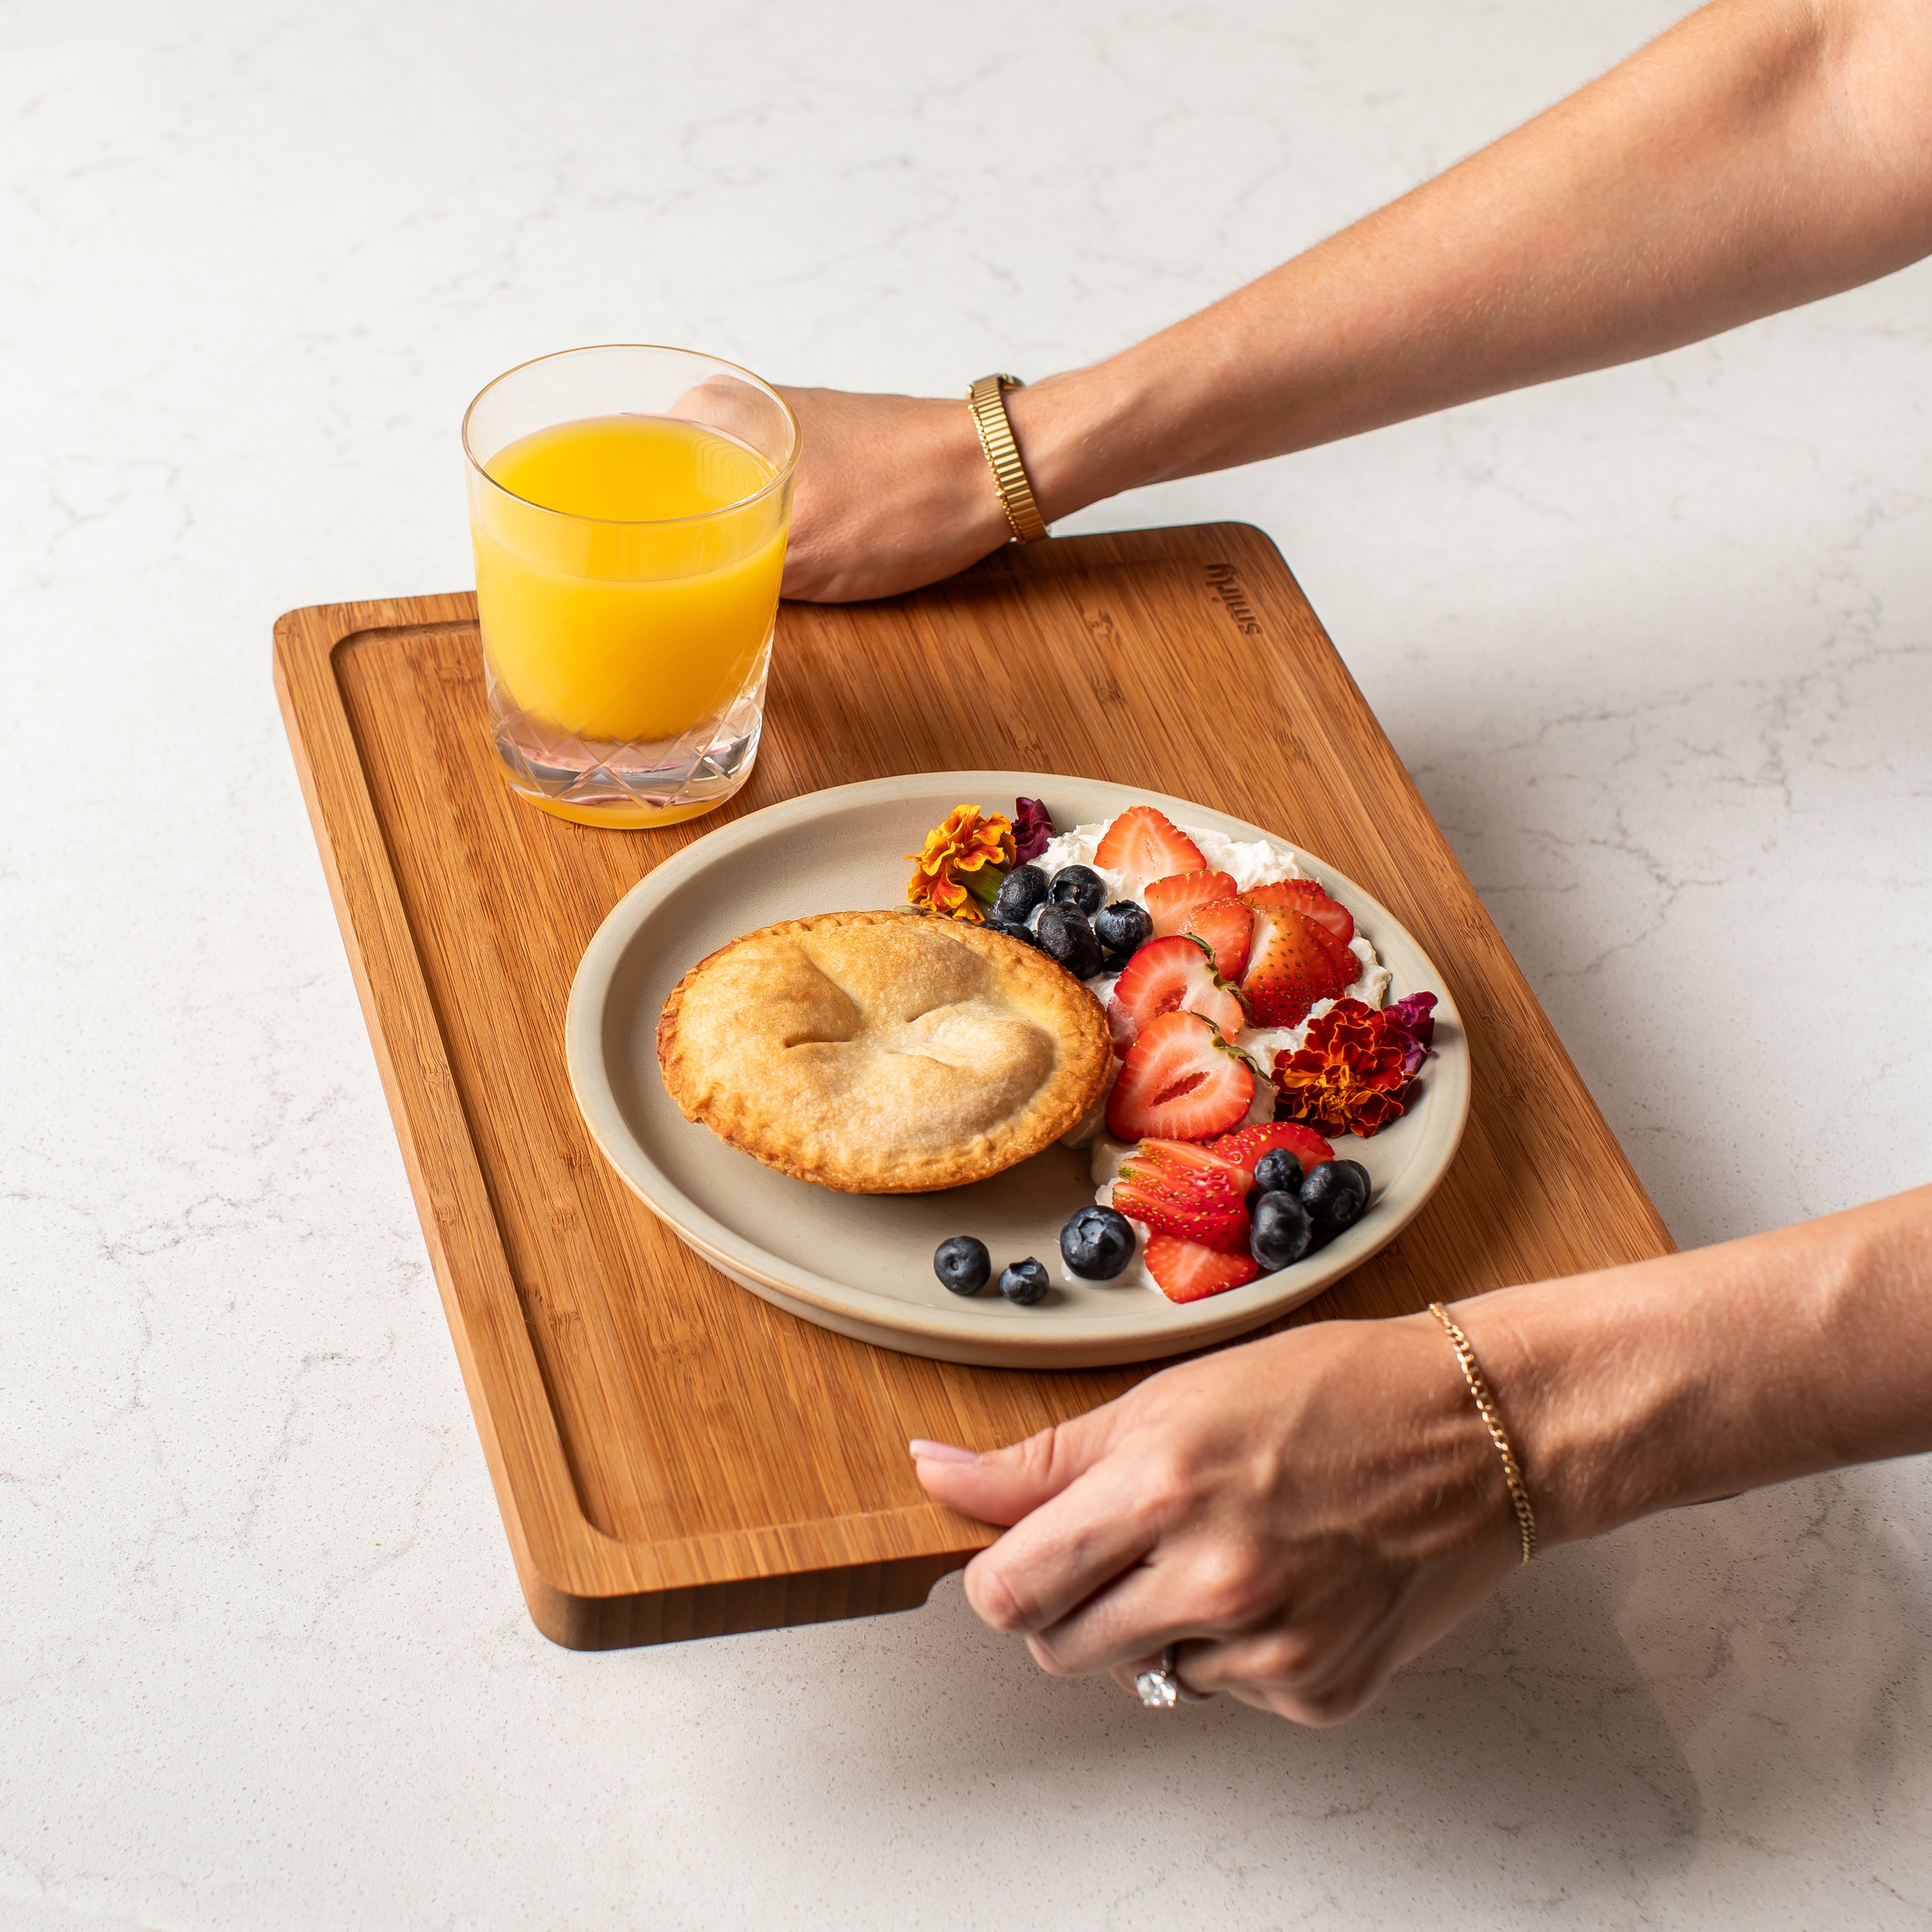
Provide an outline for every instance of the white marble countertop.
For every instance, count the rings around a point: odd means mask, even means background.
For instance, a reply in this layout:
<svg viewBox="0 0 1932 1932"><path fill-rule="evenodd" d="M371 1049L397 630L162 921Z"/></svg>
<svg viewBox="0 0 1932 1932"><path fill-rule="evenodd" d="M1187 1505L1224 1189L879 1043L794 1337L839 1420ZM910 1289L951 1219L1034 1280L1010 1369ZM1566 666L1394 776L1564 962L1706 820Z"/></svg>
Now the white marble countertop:
<svg viewBox="0 0 1932 1932"><path fill-rule="evenodd" d="M958 10L860 0L554 6L79 0L0 9L0 645L10 699L0 737L0 1924L8 1928L394 1927L1924 1926L1932 1922L1932 1514L1923 1461L1790 1486L1558 1552L1508 1587L1349 1729L1314 1735L1228 1706L1149 1714L1106 1684L1052 1682L970 1617L954 1578L911 1616L603 1656L551 1648L524 1612L268 684L270 620L291 605L468 583L456 422L481 382L528 355L585 340L688 341L784 379L948 393L990 367L1035 374L1102 353L1213 297L1565 93L1666 21L1665 5L1225 1L1169 10L1066 0ZM1090 512L1074 528L1240 517L1268 529L1295 567L1680 1240L1707 1241L1923 1180L1932 1126L1932 268L1875 288L1664 359Z"/></svg>

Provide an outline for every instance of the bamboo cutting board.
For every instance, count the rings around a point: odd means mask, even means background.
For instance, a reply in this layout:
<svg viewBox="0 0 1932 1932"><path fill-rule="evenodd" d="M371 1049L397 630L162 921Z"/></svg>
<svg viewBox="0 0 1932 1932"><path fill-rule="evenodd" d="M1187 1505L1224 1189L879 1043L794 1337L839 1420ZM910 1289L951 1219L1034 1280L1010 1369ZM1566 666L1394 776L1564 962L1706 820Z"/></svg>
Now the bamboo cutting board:
<svg viewBox="0 0 1932 1932"><path fill-rule="evenodd" d="M722 812L663 831L601 832L556 820L514 800L494 776L472 596L465 593L298 610L275 627L276 686L520 1580L537 1627L572 1648L612 1648L909 1608L994 1534L926 1502L903 1446L914 1435L993 1447L1110 1399L1146 1370L1030 1373L956 1366L869 1347L779 1312L700 1262L604 1166L576 1112L562 1063L562 1020L576 962L606 913L656 862L729 816L825 785L932 770L1008 767L1106 778L1180 795L1267 826L1353 876L1393 911L1439 964L1465 1021L1475 1081L1466 1138L1450 1177L1400 1240L1292 1320L1392 1315L1513 1282L1665 1252L1670 1239L1484 908L1276 550L1252 527L1219 524L1012 546L958 578L910 596L868 605L782 607L763 749L751 782ZM1272 724L1226 736L1214 694L1234 690Z"/></svg>

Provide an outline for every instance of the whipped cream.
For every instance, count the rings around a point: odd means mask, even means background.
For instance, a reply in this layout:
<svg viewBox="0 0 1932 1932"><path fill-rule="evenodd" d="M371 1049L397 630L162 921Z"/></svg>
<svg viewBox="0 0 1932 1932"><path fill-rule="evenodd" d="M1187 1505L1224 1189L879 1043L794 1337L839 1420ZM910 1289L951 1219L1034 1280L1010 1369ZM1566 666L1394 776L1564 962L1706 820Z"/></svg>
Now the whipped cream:
<svg viewBox="0 0 1932 1932"><path fill-rule="evenodd" d="M1290 879L1315 878L1300 866L1296 854L1267 840L1237 841L1211 830L1183 824L1178 828L1197 846L1208 868L1230 874L1240 892ZM1244 1028L1233 1043L1250 1060L1256 1072L1256 1094L1244 1125L1273 1120L1277 1093L1270 1077L1276 1054L1300 1046L1310 1022L1328 1011L1335 1001L1318 1001L1303 1022L1294 1027ZM1123 898L1142 902L1150 878L1096 864L1094 856L1108 826L1101 822L1057 834L1033 861L1049 877L1067 865L1090 866L1106 884L1106 903ZM1064 1138L1064 1145L1092 1148L1090 1171L1100 1204L1111 1205L1113 1182L1132 1144L1114 1140L1106 1133L1106 1110L1108 1086L1085 1118ZM1349 944L1362 969L1342 994L1379 1010L1385 1002L1392 977L1359 930ZM1134 1263L1110 1285L1141 1286L1161 1293L1142 1259L1148 1228L1130 1220L1137 1238ZM1104 1007L1112 993L1119 975L1106 972L1085 982ZM1056 1252L1053 1265L1065 1282L1074 1282ZM1028 923L1037 924L1037 909Z"/></svg>
<svg viewBox="0 0 1932 1932"><path fill-rule="evenodd" d="M1178 828L1198 848L1208 868L1230 874L1240 892L1285 880L1306 877L1294 854L1264 840L1240 842L1210 831L1182 825ZM1108 902L1126 898L1141 902L1152 878L1096 865L1094 855L1109 826L1104 823L1079 826L1056 836L1032 862L1051 876L1063 867L1077 863L1090 866L1107 883Z"/></svg>

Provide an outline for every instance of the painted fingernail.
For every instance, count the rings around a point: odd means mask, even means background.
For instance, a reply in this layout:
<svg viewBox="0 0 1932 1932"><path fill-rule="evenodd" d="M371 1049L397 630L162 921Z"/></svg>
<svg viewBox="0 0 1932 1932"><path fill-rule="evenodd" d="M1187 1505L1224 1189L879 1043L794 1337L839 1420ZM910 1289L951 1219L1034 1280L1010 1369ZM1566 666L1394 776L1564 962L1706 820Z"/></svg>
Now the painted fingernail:
<svg viewBox="0 0 1932 1932"><path fill-rule="evenodd" d="M973 1463L980 1460L980 1452L947 1443L918 1438L909 1442L909 1451L914 1458L958 1464Z"/></svg>

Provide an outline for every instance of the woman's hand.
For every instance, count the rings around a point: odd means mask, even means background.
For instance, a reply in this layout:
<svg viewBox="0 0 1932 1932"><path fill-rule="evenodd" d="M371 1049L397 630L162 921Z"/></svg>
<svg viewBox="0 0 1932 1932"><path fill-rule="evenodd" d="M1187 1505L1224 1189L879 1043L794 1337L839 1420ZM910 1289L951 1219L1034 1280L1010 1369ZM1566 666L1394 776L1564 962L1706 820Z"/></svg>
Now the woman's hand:
<svg viewBox="0 0 1932 1932"><path fill-rule="evenodd" d="M1070 1677L1109 1671L1126 1688L1172 1642L1184 1642L1177 1672L1191 1690L1221 1690L1306 1724L1336 1724L1372 1702L1398 1666L1442 1634L1499 1583L1520 1559L1520 1544L1496 1450L1484 1430L1442 1328L1426 1314L1389 1322L1316 1324L1166 1370L1090 1414L974 1460L938 1444L916 1444L920 1478L933 1498L979 1520L1016 1526L967 1568L968 1600L994 1628L1022 1634L1042 1668Z"/></svg>
<svg viewBox="0 0 1932 1932"><path fill-rule="evenodd" d="M1500 1465L1441 1326L1426 1313L1388 1322L1318 1323L1170 1369L1090 1414L986 1455L916 1442L919 1478L934 1499L983 1521L1014 1526L966 1570L968 1601L994 1628L1023 1634L1042 1668L1067 1676L1110 1670L1124 1685L1175 1642L1180 1678L1313 1725L1339 1723L1370 1702L1399 1666L1451 1628L1518 1562L1521 1547ZM1534 1504L1541 1547L1602 1533L1651 1513L1861 1461L1932 1451L1932 1185L1821 1221L1583 1276L1495 1291L1453 1306L1499 1406Z"/></svg>
<svg viewBox="0 0 1932 1932"><path fill-rule="evenodd" d="M840 602L886 596L922 586L963 568L1006 542L1012 534L965 401L793 388L781 392L801 422L802 446L782 590L787 598Z"/></svg>

